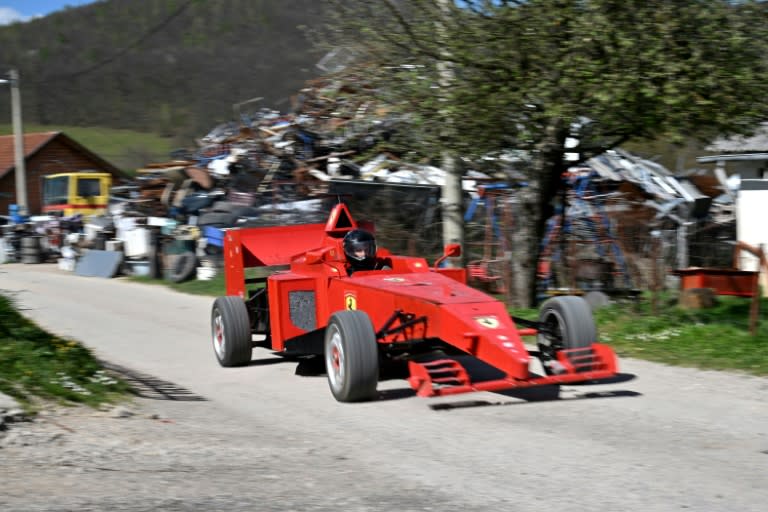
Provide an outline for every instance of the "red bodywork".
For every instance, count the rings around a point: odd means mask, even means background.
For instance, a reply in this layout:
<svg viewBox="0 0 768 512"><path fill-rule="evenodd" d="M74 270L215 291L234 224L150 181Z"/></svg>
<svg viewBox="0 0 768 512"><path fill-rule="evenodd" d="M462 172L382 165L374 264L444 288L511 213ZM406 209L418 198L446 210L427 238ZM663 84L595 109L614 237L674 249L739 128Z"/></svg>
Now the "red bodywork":
<svg viewBox="0 0 768 512"><path fill-rule="evenodd" d="M504 377L474 383L459 362L448 358L423 362L409 361L409 382L421 397L484 390L495 390L598 379L615 375L617 368L615 355L609 347L594 342L587 371L578 368L578 362L564 351L557 355L564 371L556 375L538 375L531 372L531 357L522 337L537 335L534 328L518 328L502 302L466 284L466 271L462 268L431 268L424 258L393 255L380 247L377 256L386 260L391 270L356 272L352 277L347 274L341 242L344 234L358 226L343 203L333 208L327 223L278 227L233 229L225 231L224 244L227 294L248 298L246 267L289 265L289 269L276 271L266 279L268 301L271 348L278 352L287 351L292 341L325 328L334 312L347 309L365 311L371 319L381 350L395 350L415 340L437 339L500 370ZM302 307L315 310L297 313L291 305L296 296L312 299Z"/></svg>

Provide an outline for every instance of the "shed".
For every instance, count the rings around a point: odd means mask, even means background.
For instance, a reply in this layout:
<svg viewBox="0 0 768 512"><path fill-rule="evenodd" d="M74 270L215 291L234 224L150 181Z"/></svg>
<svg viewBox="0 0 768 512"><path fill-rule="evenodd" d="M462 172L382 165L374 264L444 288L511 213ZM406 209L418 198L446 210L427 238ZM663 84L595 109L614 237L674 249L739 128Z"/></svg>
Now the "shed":
<svg viewBox="0 0 768 512"><path fill-rule="evenodd" d="M110 173L117 179L126 177L122 171L80 144L62 132L52 131L36 133L25 133L23 137L25 161L28 213L33 214L40 214L42 204L42 176L64 172L91 170ZM8 214L10 205L16 203L16 185L14 135L2 135L0 139L0 215Z"/></svg>
<svg viewBox="0 0 768 512"><path fill-rule="evenodd" d="M706 164L715 163L715 172L722 185L728 176L738 175L738 179L729 186L736 205L736 240L757 247L768 247L768 233L765 228L765 219L768 214L768 122L763 122L751 137L742 136L717 139L705 149L716 154L696 158L698 162ZM760 263L754 255L742 251L736 263L739 269L751 271L760 270ZM759 276L764 296L768 296L768 276L764 275Z"/></svg>
<svg viewBox="0 0 768 512"><path fill-rule="evenodd" d="M762 123L751 137L739 136L717 139L704 149L711 154L698 157L697 162L704 164L715 164L717 168L722 169L725 175L732 175L737 174L743 179L768 179L768 123Z"/></svg>

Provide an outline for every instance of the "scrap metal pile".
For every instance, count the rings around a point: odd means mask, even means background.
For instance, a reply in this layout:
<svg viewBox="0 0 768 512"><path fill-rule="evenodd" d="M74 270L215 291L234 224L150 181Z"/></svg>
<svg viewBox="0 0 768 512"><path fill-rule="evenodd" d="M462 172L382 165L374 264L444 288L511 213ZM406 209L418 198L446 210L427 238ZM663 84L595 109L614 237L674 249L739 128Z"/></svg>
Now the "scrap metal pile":
<svg viewBox="0 0 768 512"><path fill-rule="evenodd" d="M200 147L193 151L177 153L173 161L153 164L139 170L133 186L124 189L130 196L122 198L130 204L129 210L154 215L165 215L181 221L193 215L198 225L232 225L248 216L250 223L270 212L303 211L315 211L323 198L355 195L346 184L359 181L440 188L444 181L444 172L439 168L405 161L387 149L387 142L401 121L374 98L375 94L363 81L319 79L309 83L296 97L292 113L284 114L264 108L251 112L239 109L240 121L218 126L198 141ZM220 208L222 202L238 205L236 218L206 215L216 203ZM490 181L492 176L472 171L464 182L468 192L474 191L477 180Z"/></svg>
<svg viewBox="0 0 768 512"><path fill-rule="evenodd" d="M169 161L151 163L137 170L134 180L113 186L108 215L87 221L79 237L66 237L49 254L80 256L82 248L104 249L109 241L122 243L123 272L130 273L148 266L152 275L171 275L175 281L193 277L195 265L216 269L221 263L221 229L229 227L321 222L332 204L341 199L361 218L375 219L380 238L393 250L424 254L438 253L442 245L439 204L445 173L437 167L407 161L391 150L390 142L403 121L376 98L376 92L362 77L341 79L327 78L310 81L295 97L291 114L264 108L249 109L258 99L236 105L238 121L217 126L198 141L198 148L174 152ZM580 260L602 260L614 278L634 282L633 286L648 284L648 241L653 230L668 233L682 227L694 234L699 226L733 226L734 210L730 195L714 177L701 174L678 178L658 164L616 149L573 168L566 180L568 195L553 218L543 246L548 270L540 277L554 287L557 279L549 273L561 261L577 269ZM511 151L508 158L496 158L494 171L469 169L463 181L468 211L476 212L478 205L490 208L491 190L506 203L514 203L515 190L524 182L520 159ZM508 246L514 218L497 216L492 230L483 229L483 236L467 241L498 247ZM559 254L562 248L575 243L581 251ZM667 243L666 250L673 255L681 250ZM466 217L470 224L485 221ZM30 230L41 235L40 224ZM173 261L184 261L183 270ZM487 256L490 251L486 248L478 252Z"/></svg>
<svg viewBox="0 0 768 512"><path fill-rule="evenodd" d="M638 157L620 149L615 149L572 168L565 178L567 185L566 200L550 220L543 246L544 269L540 274L543 286L609 289L618 287L651 289L663 287L670 271L694 264L704 266L730 263L732 256L732 246L727 242L735 240L734 188L711 174L695 171L677 177L658 163ZM553 278L552 272L558 264L567 268L558 279Z"/></svg>
<svg viewBox="0 0 768 512"><path fill-rule="evenodd" d="M224 228L312 222L323 219L331 205L341 199L351 206L361 217L376 218L378 234L398 250L438 252L442 243L439 231L439 196L445 173L437 167L405 161L387 148L387 143L401 121L374 98L374 92L361 80L319 79L311 82L296 96L293 111L287 114L264 108L249 111L239 107L240 121L217 126L201 139L195 151L177 151L170 161L150 164L138 170L132 182L114 187L110 215L116 224L136 223L138 217L150 218L149 223L175 226L194 225L208 246L206 257L214 267L220 263L220 230ZM471 170L463 182L467 194L476 194L477 182L491 182L493 176Z"/></svg>

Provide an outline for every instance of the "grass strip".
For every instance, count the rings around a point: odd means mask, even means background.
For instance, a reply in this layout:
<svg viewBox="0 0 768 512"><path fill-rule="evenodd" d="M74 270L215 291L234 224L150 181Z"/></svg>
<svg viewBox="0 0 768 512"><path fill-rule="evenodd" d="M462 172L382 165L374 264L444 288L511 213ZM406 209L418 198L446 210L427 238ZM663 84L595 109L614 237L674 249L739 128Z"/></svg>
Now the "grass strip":
<svg viewBox="0 0 768 512"><path fill-rule="evenodd" d="M104 403L115 402L129 392L129 386L106 371L89 350L77 341L56 336L47 332L19 313L12 297L0 294L0 391L14 398L27 408L32 408L39 398L54 400L63 403L78 403L95 407Z"/></svg>

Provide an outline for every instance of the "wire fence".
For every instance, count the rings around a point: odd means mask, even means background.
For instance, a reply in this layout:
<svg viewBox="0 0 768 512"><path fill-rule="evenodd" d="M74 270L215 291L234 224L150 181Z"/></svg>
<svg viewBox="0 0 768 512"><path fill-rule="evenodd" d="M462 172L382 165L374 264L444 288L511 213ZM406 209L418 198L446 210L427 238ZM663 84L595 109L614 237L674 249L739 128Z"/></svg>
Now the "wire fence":
<svg viewBox="0 0 768 512"><path fill-rule="evenodd" d="M732 268L736 222L716 222L708 219L695 222L678 222L666 217L659 218L656 209L617 197L590 203L576 201L549 219L544 237L537 269L537 285L540 295L559 290L584 291L598 290L613 293L670 290L680 287L676 270L689 267ZM505 259L511 257L511 248L523 218L514 190L495 192L484 199L483 205L465 225L465 253L470 265L470 277L474 277L501 285L511 267Z"/></svg>
<svg viewBox="0 0 768 512"><path fill-rule="evenodd" d="M736 222L716 222L710 219L683 223L659 216L657 209L616 196L587 201L572 201L548 220L537 269L537 286L540 296L550 292L564 290L586 292L597 290L611 293L674 290L680 287L675 270L689 267L732 268ZM426 257L431 262L441 255L443 245L439 191L394 186L389 189L378 187L375 194L365 191L327 198L332 202L343 199L356 219L374 221L378 243L395 253ZM470 283L501 293L509 286L514 241L519 239L517 231L525 222L516 189L495 190L466 203L464 259L468 264Z"/></svg>

